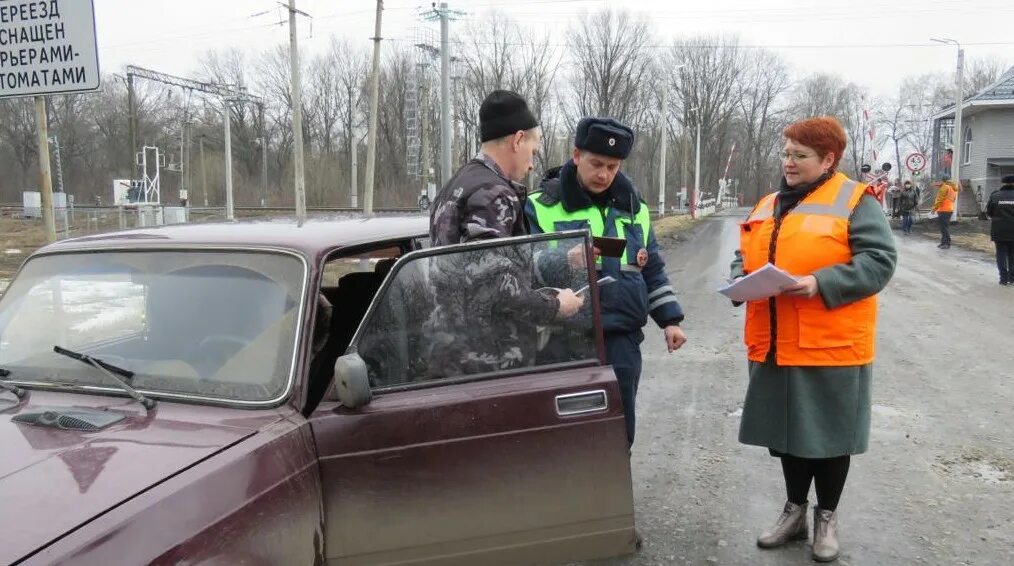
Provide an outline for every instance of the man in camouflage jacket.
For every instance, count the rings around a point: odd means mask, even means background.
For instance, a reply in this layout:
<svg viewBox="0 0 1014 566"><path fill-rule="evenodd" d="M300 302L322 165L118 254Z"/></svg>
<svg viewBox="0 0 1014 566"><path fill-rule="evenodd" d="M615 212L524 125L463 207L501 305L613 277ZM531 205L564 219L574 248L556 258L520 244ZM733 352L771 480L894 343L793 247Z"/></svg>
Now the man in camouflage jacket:
<svg viewBox="0 0 1014 566"><path fill-rule="evenodd" d="M433 378L480 373L530 365L534 360L535 326L574 316L584 301L570 289L562 289L557 294L534 291L533 260L524 256L529 247L520 245L452 254L434 262L430 276L438 301L428 326L433 348L431 372ZM523 211L527 190L520 182L532 168L541 138L538 122L522 96L508 91L493 91L480 106L480 135L482 146L480 153L459 169L439 192L431 209L430 239L433 246L451 245L489 239L524 235L528 233Z"/></svg>

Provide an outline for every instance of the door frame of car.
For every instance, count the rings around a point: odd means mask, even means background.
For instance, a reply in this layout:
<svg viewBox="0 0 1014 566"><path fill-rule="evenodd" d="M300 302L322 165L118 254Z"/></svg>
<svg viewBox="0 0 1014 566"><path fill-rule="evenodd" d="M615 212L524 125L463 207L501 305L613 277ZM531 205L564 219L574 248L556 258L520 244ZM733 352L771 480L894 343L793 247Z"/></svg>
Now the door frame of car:
<svg viewBox="0 0 1014 566"><path fill-rule="evenodd" d="M596 285L591 286L596 359L376 388L371 402L354 410L327 399L309 417L320 462L325 520L325 552L330 564L404 563L419 564L477 564L552 563L620 555L634 550L633 505L629 459L619 391L612 369L606 365ZM595 281L589 232L573 231L423 249L399 257L375 296L347 351L355 353L362 335L401 269L413 260L462 251L582 237L587 249L588 280ZM590 409L567 413L560 408L572 398L588 402Z"/></svg>

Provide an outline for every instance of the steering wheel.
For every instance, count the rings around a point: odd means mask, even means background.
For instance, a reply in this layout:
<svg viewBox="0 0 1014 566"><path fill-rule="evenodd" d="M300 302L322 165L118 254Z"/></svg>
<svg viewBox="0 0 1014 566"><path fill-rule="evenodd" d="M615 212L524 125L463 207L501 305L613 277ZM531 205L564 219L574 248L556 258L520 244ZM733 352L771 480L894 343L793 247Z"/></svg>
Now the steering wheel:
<svg viewBox="0 0 1014 566"><path fill-rule="evenodd" d="M225 334L213 334L205 337L198 344L197 351L200 358L220 367L233 355L249 345L251 341L246 338L238 336Z"/></svg>

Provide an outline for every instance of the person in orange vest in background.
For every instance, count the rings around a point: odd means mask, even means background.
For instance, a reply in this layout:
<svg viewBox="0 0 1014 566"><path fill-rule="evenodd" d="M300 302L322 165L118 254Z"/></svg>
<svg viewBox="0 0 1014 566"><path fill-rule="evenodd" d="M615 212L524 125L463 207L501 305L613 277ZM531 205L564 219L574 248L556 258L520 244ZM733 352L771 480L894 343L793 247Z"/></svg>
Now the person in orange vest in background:
<svg viewBox="0 0 1014 566"><path fill-rule="evenodd" d="M937 213L937 218L939 227L941 234L941 242L937 247L941 249L949 249L951 245L951 238L949 229L949 225L954 211L957 198L957 189L951 181L949 176L943 175L938 185L938 190L932 210Z"/></svg>
<svg viewBox="0 0 1014 566"><path fill-rule="evenodd" d="M888 183L886 179L879 179L876 183L869 187L869 193L876 198L877 201L883 206L888 189Z"/></svg>
<svg viewBox="0 0 1014 566"><path fill-rule="evenodd" d="M887 285L895 270L897 254L889 222L869 188L836 171L846 147L846 133L837 119L825 116L796 122L784 129L783 178L780 191L764 196L740 228L740 248L730 268L734 279L773 263L798 279L771 298L748 301L744 336L748 353L749 380L739 429L739 442L767 448L771 455L780 458L787 496L781 515L756 541L760 548L774 548L793 540L807 540L807 500L811 484L815 485L812 556L821 563L835 560L839 554L837 506L846 482L852 454L862 454L868 449L871 415L871 395L878 293Z"/></svg>

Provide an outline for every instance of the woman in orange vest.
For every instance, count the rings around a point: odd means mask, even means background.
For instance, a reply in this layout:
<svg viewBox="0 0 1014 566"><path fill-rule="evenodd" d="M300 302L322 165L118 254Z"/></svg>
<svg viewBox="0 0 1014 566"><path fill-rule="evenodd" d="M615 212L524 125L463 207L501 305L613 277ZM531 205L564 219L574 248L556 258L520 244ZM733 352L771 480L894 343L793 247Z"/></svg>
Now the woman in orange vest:
<svg viewBox="0 0 1014 566"><path fill-rule="evenodd" d="M954 185L950 180L948 175L942 176L932 210L937 213L938 224L941 235L941 241L937 248L944 249L949 249L951 245L951 239L949 231L949 226L951 218L955 209L955 203L957 199L957 190Z"/></svg>
<svg viewBox="0 0 1014 566"><path fill-rule="evenodd" d="M834 117L820 117L799 121L784 129L783 178L780 190L762 198L741 227L741 246L732 265L732 277L740 277L771 263L799 278L775 297L747 302L745 337L749 361L749 380L738 439L745 444L767 447L771 455L780 458L788 498L775 524L758 538L757 544L764 549L807 538L807 506L811 482L815 487L813 558L819 561L834 561L839 555L836 508L844 487L852 455L865 452L868 445L877 302L876 297L893 275L897 256L890 227L879 203L865 186L836 171L846 146L846 133Z"/></svg>

